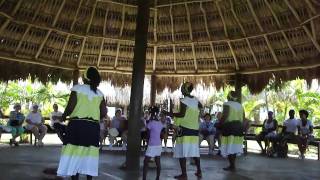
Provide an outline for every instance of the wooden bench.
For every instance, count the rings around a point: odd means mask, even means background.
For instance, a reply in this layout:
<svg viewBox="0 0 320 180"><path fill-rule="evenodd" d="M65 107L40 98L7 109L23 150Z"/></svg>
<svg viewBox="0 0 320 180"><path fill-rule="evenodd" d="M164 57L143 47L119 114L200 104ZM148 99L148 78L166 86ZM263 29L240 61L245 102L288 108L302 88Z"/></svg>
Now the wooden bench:
<svg viewBox="0 0 320 180"><path fill-rule="evenodd" d="M246 155L247 151L247 141L252 140L256 141L256 135L258 134L246 133L244 136L244 152ZM317 152L318 160L320 160L320 138L315 138L313 142L312 140L309 144L309 145L317 147ZM252 124L248 127L251 128L262 128L262 124ZM313 130L320 130L320 126L314 126ZM279 125L278 128L278 133L279 131L279 130L283 128L283 125ZM297 144L294 142L288 142L291 144Z"/></svg>
<svg viewBox="0 0 320 180"><path fill-rule="evenodd" d="M24 134L30 135L29 136L29 141L30 145L34 145L35 147L36 143L36 138L33 138L33 135L31 131L26 129L24 126ZM54 134L56 133L54 129L53 130L49 124L44 124L46 125L48 130L47 129L47 134ZM11 134L11 132L7 132L4 130L2 130L2 134ZM4 119L8 121L9 120L9 116L5 116L2 118L0 119ZM51 119L48 117L44 117L45 122L46 121L48 121Z"/></svg>

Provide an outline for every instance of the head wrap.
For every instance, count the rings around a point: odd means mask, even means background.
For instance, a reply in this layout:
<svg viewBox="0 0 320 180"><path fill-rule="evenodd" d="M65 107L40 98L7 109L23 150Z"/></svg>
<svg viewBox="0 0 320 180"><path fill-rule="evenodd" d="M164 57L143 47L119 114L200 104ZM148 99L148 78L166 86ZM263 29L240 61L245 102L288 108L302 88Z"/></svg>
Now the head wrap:
<svg viewBox="0 0 320 180"><path fill-rule="evenodd" d="M194 85L193 84L189 82L185 82L182 86L181 88L182 92L186 92L184 93L189 94L192 92L193 88L190 88Z"/></svg>
<svg viewBox="0 0 320 180"><path fill-rule="evenodd" d="M237 101L238 98L236 96L236 92L234 91L230 91L227 98L229 99L227 100L233 101Z"/></svg>
<svg viewBox="0 0 320 180"><path fill-rule="evenodd" d="M91 66L89 67L84 71L83 78L88 81L90 82L91 80L88 76L88 71L91 67L92 68L96 70L98 69L92 66Z"/></svg>

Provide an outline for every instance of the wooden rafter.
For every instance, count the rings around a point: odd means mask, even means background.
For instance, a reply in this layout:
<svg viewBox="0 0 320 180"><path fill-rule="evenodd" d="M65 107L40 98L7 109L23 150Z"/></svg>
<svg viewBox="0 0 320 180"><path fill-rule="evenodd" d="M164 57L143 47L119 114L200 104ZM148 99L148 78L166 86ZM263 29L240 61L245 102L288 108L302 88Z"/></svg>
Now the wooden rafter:
<svg viewBox="0 0 320 180"><path fill-rule="evenodd" d="M106 29L107 21L109 10L109 9L108 7L105 13L105 15L103 27L103 36L106 36Z"/></svg>
<svg viewBox="0 0 320 180"><path fill-rule="evenodd" d="M9 25L10 21L10 19L6 19L6 21L1 25L0 30L0 35L4 29Z"/></svg>
<svg viewBox="0 0 320 180"><path fill-rule="evenodd" d="M317 40L313 38L312 34L311 33L308 28L304 25L303 28L307 35L314 45L316 49L320 52L320 46Z"/></svg>
<svg viewBox="0 0 320 180"><path fill-rule="evenodd" d="M38 58L44 46L47 41L49 36L52 31L50 30L49 30L44 38L44 39L41 44L35 56L35 59L39 59Z"/></svg>
<svg viewBox="0 0 320 180"><path fill-rule="evenodd" d="M210 46L213 58L215 65L216 70L218 71L219 70L217 62L217 59L215 53L214 48L212 43L210 43Z"/></svg>
<svg viewBox="0 0 320 180"><path fill-rule="evenodd" d="M209 31L208 24L207 16L206 12L203 7L203 3L201 1L200 3L200 7L201 11L203 14L205 26L208 38L211 39L211 36Z"/></svg>
<svg viewBox="0 0 320 180"><path fill-rule="evenodd" d="M15 15L19 9L22 3L22 0L19 0L15 6L12 12L11 11L11 16L7 17L6 21L1 25L0 30L0 35L4 29L8 26L11 20L11 18L12 20L14 15L15 17ZM4 2L3 0L2 3Z"/></svg>
<svg viewBox="0 0 320 180"><path fill-rule="evenodd" d="M314 20L312 19L308 22L310 22L311 32L313 36L313 38L317 39L316 38L316 30L314 22ZM312 18L312 13L313 12L308 11L309 18Z"/></svg>
<svg viewBox="0 0 320 180"><path fill-rule="evenodd" d="M284 31L280 32L282 33L282 35L287 43L288 46L292 53L294 57L294 59L295 61L298 57L296 53L289 40L285 32Z"/></svg>
<svg viewBox="0 0 320 180"><path fill-rule="evenodd" d="M185 3L185 5L187 16L188 24L189 32L190 40L193 41L192 28L191 24L190 13L187 3Z"/></svg>
<svg viewBox="0 0 320 180"><path fill-rule="evenodd" d="M310 21L311 28L311 32L313 36L314 39L316 39L316 30L315 25L313 20Z"/></svg>
<svg viewBox="0 0 320 180"><path fill-rule="evenodd" d="M170 15L171 27L171 31L172 41L174 42L175 41L174 30L174 25L172 11L172 6L170 6L169 15Z"/></svg>
<svg viewBox="0 0 320 180"><path fill-rule="evenodd" d="M279 71L284 71L299 69L304 69L302 70L320 67L320 63L307 63L309 64L292 65L288 66L284 66L270 67L262 69L248 70L238 71L237 74L254 74L270 72ZM30 59L26 59L22 57L16 58L18 57L8 56L1 56L0 54L0 60L3 59L13 62L20 62L30 64L40 65L40 66L57 68L67 70L74 70L79 69L80 71L84 71L86 67L84 66L80 66L80 68L61 66L63 65L50 64L37 61L30 61ZM190 76L192 77L197 76L201 76L224 75L235 75L236 73L232 71L221 71L219 72L215 70L212 71L203 73L199 72L197 74L183 73L179 73L157 72L157 76L160 77L183 77ZM104 72L115 73L131 75L133 71L119 70L112 69L106 68L101 68L100 67L99 72ZM146 75L149 75L154 73L150 70L146 70Z"/></svg>
<svg viewBox="0 0 320 180"><path fill-rule="evenodd" d="M279 20L276 14L272 8L269 2L267 1L269 0L264 0L264 1L272 15L274 19L275 20L278 27L279 28L281 28L281 25Z"/></svg>
<svg viewBox="0 0 320 180"><path fill-rule="evenodd" d="M76 13L72 22L71 26L70 31L73 31L73 29L77 19L77 17L81 8L81 7L83 0L80 0L80 1L77 8Z"/></svg>
<svg viewBox="0 0 320 180"><path fill-rule="evenodd" d="M128 4L114 1L115 0L99 0L97 1L102 2L116 5L120 6L124 6L132 8L138 8L137 5ZM150 7L150 10L154 10L157 8Z"/></svg>
<svg viewBox="0 0 320 180"><path fill-rule="evenodd" d="M295 10L293 6L290 4L288 0L284 0L284 1L290 10L297 20L299 22L301 22L301 19L298 14Z"/></svg>
<svg viewBox="0 0 320 180"><path fill-rule="evenodd" d="M23 35L20 40L16 49L14 53L16 55L20 48L22 44L22 43L24 40L31 27L30 25L28 26L27 27Z"/></svg>
<svg viewBox="0 0 320 180"><path fill-rule="evenodd" d="M317 14L317 12L315 8L310 1L311 0L305 0L305 1L307 4L309 8L313 14Z"/></svg>
<svg viewBox="0 0 320 180"><path fill-rule="evenodd" d="M247 0L247 3L249 7L250 11L253 16L255 21L261 32L264 32L264 30L258 17L256 14L256 12L254 10L253 6L251 2L251 0Z"/></svg>
<svg viewBox="0 0 320 180"><path fill-rule="evenodd" d="M195 50L194 43L192 43L192 50L194 62L195 69L196 73L198 71L197 60Z"/></svg>
<svg viewBox="0 0 320 180"><path fill-rule="evenodd" d="M97 64L97 68L99 68L102 56L103 49L104 47L104 40L102 37L101 41L99 53Z"/></svg>
<svg viewBox="0 0 320 180"><path fill-rule="evenodd" d="M228 45L232 54L235 64L236 68L236 70L239 70L239 66L237 58L232 46L230 41L228 41Z"/></svg>
<svg viewBox="0 0 320 180"><path fill-rule="evenodd" d="M224 27L225 36L228 37L229 37L228 34L227 28L224 17L222 12L218 1L215 1L215 4L217 8L221 19Z"/></svg>
<svg viewBox="0 0 320 180"><path fill-rule="evenodd" d="M271 53L274 60L277 65L279 64L279 61L277 57L271 44L267 36L268 35L264 35L264 38L267 44L268 48Z"/></svg>
<svg viewBox="0 0 320 180"><path fill-rule="evenodd" d="M153 59L153 71L157 70L156 69L156 65L157 53L157 46L154 46Z"/></svg>
<svg viewBox="0 0 320 180"><path fill-rule="evenodd" d="M32 23L25 22L16 20L12 20L14 19L10 16L7 16L10 20L11 21L16 23L20 25L24 25L29 26L40 29L45 30L51 30L61 34L65 34L65 35L69 34L69 35L81 38L97 38L97 36L87 35L83 35L75 33L65 32L67 31L60 30L56 28L47 27L39 25ZM105 40L119 41L122 42L134 43L134 40L123 39L117 38L108 37L104 37ZM4 15L4 13L0 12L0 15ZM153 45L155 44L149 43L147 44L149 45Z"/></svg>
<svg viewBox="0 0 320 180"><path fill-rule="evenodd" d="M230 0L229 1L231 5L231 11L238 25L239 26L244 37L246 36L246 33L244 29L242 24L241 23L241 22L238 17L234 10L234 7L233 2L234 1Z"/></svg>
<svg viewBox="0 0 320 180"><path fill-rule="evenodd" d="M91 13L89 22L87 26L86 33L88 33L90 29L93 19L93 18L95 14L96 9L98 1L96 0L93 6Z"/></svg>
<svg viewBox="0 0 320 180"><path fill-rule="evenodd" d="M158 15L158 11L157 8L154 12L154 17L153 28L154 42L157 42L157 23Z"/></svg>
<svg viewBox="0 0 320 180"><path fill-rule="evenodd" d="M58 10L58 11L55 16L52 24L53 28L55 26L57 22L64 7L66 0L63 0Z"/></svg>
<svg viewBox="0 0 320 180"><path fill-rule="evenodd" d="M177 67L176 56L176 49L174 44L173 46L173 52L174 66L174 71L176 72L177 71Z"/></svg>
<svg viewBox="0 0 320 180"><path fill-rule="evenodd" d="M122 9L122 20L121 24L119 37L121 37L123 33L124 26L125 22L125 6L123 6Z"/></svg>
<svg viewBox="0 0 320 180"><path fill-rule="evenodd" d="M85 37L82 41L81 47L77 62L77 67L79 67L81 59L82 59L82 56L84 49L87 37L86 39Z"/></svg>
<svg viewBox="0 0 320 180"><path fill-rule="evenodd" d="M307 35L318 51L320 52L320 46L316 39L315 40L312 34L309 29L308 29L306 25L304 25L302 26ZM300 17L294 8L290 3L288 0L285 0L286 5L287 5L292 13L296 19L297 21L301 23L301 19Z"/></svg>
<svg viewBox="0 0 320 180"><path fill-rule="evenodd" d="M249 40L247 37L246 39L245 39L250 51L251 55L252 55L258 69L260 66L257 59L257 58L253 50Z"/></svg>
<svg viewBox="0 0 320 180"><path fill-rule="evenodd" d="M63 56L68 43L70 36L70 34L68 34L64 42L63 48L62 48L59 59L58 58L58 63L59 65L62 61Z"/></svg>
<svg viewBox="0 0 320 180"><path fill-rule="evenodd" d="M156 8L165 7L167 7L171 5L175 6L179 5L183 5L187 3L188 4L192 4L199 3L208 2L223 1L221 0L184 0L182 1L180 0L180 2L175 2L175 0L171 0L170 3L167 4L157 5Z"/></svg>
<svg viewBox="0 0 320 180"><path fill-rule="evenodd" d="M44 2L43 0L40 1L42 2L38 3L38 6L32 18L32 21L36 21L35 20L40 11L40 9Z"/></svg>
<svg viewBox="0 0 320 180"><path fill-rule="evenodd" d="M119 55L120 49L120 42L118 42L117 47L116 55L115 60L114 69L116 69L117 68Z"/></svg>
<svg viewBox="0 0 320 180"><path fill-rule="evenodd" d="M12 16L16 16L15 15L18 11L21 5L23 0L19 0L15 6L11 14Z"/></svg>

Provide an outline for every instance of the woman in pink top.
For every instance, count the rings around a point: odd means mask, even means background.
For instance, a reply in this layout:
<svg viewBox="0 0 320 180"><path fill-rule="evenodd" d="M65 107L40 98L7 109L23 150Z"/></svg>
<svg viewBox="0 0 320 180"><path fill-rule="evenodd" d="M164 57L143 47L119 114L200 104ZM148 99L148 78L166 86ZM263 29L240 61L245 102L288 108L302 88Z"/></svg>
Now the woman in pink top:
<svg viewBox="0 0 320 180"><path fill-rule="evenodd" d="M161 123L157 117L157 116L159 112L159 108L154 106L150 108L150 112L151 116L149 122L147 126L147 133L149 138L148 143L148 147L145 156L143 170L143 180L147 180L146 179L148 168L148 162L149 162L151 158L155 158L155 162L157 167L157 175L156 180L159 180L160 176L161 166L160 161L161 151L162 153L161 135L163 127L162 123Z"/></svg>

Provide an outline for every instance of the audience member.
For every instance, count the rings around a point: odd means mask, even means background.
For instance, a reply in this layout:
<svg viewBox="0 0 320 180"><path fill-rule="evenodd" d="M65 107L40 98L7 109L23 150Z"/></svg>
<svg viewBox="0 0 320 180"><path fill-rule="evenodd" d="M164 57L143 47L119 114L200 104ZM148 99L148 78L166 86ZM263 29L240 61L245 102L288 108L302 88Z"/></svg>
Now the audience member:
<svg viewBox="0 0 320 180"><path fill-rule="evenodd" d="M12 111L11 110L9 119L8 124L8 126L11 130L12 138L9 143L11 147L14 143L15 146L18 146L18 141L17 143L16 138L20 136L24 131L24 129L22 126L23 122L24 124L25 117L21 112L21 105L18 103L14 105L14 111Z"/></svg>
<svg viewBox="0 0 320 180"><path fill-rule="evenodd" d="M213 154L214 146L214 138L216 130L214 126L214 124L211 120L211 115L208 113L204 115L204 120L205 121L201 122L199 129L199 146L203 140L205 140L207 141L209 146L209 150L208 154L211 155Z"/></svg>
<svg viewBox="0 0 320 180"><path fill-rule="evenodd" d="M40 112L38 112L38 105L33 105L32 110L28 115L26 119L27 124L26 129L30 130L34 135L35 137L38 141L37 145L42 146L43 146L43 142L42 141L44 137L47 132L47 128L44 124L44 120Z"/></svg>
<svg viewBox="0 0 320 180"><path fill-rule="evenodd" d="M50 124L51 126L56 132L61 141L64 142L66 134L66 126L62 121L62 112L58 110L58 106L59 105L55 104L53 106L53 110L55 110L51 113L50 118L51 123Z"/></svg>

